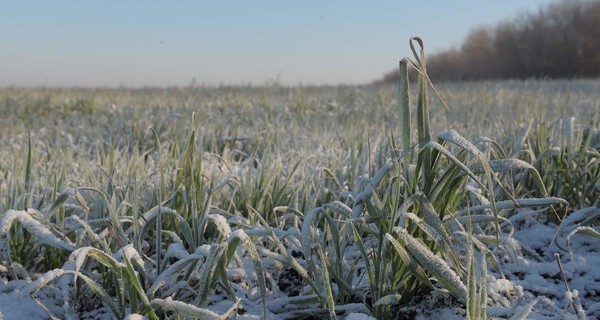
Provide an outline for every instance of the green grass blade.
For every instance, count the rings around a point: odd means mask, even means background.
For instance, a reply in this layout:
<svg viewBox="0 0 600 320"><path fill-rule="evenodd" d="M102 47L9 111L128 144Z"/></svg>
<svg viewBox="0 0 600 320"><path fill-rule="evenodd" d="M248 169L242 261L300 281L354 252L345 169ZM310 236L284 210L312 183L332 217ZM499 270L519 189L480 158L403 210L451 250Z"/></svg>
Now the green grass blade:
<svg viewBox="0 0 600 320"><path fill-rule="evenodd" d="M467 211L467 232L466 236L467 262L468 266L467 283L468 292L467 303L467 318L471 320L478 320L477 305L478 300L477 297L477 287L475 269L475 260L472 241L471 239L473 234L471 220L470 211Z"/></svg>
<svg viewBox="0 0 600 320"><path fill-rule="evenodd" d="M321 267L323 279L323 284L326 290L327 304L330 319L335 320L336 318L335 308L335 304L330 278L327 261L327 257L321 247L317 247L317 252L321 261Z"/></svg>
<svg viewBox="0 0 600 320"><path fill-rule="evenodd" d="M30 193L32 192L31 187L31 178L32 154L31 137L31 133L29 129L28 130L28 146L26 166L24 190L25 193L24 206L25 209L28 209L30 205L29 206Z"/></svg>
<svg viewBox="0 0 600 320"><path fill-rule="evenodd" d="M143 304L145 311L149 313L150 318L154 320L158 320L158 317L154 311L146 294L143 289L141 284L138 278L130 261L129 257L124 253L124 259L126 267L127 283L134 288L137 295L141 300ZM133 247L128 247L132 250L134 250Z"/></svg>
<svg viewBox="0 0 600 320"><path fill-rule="evenodd" d="M411 142L410 135L411 137L410 102L409 80L408 75L408 66L409 60L406 58L400 60L400 80L398 88L399 118L401 133L401 141L402 151L404 155L403 160L403 167L405 179L409 182L409 169L411 162L410 150L411 146Z"/></svg>
<svg viewBox="0 0 600 320"><path fill-rule="evenodd" d="M200 294L200 300L199 304L203 305L208 297L209 294L213 291L212 284L215 277L215 271L223 254L227 249L227 243L222 243L220 244L213 244L210 250L209 255L199 271L199 276L200 282L197 287Z"/></svg>
<svg viewBox="0 0 600 320"><path fill-rule="evenodd" d="M478 294L478 309L479 319L485 320L487 317L487 263L486 256L487 255L483 254L481 259L480 272L481 279Z"/></svg>
<svg viewBox="0 0 600 320"><path fill-rule="evenodd" d="M261 294L261 299L263 306L263 315L266 320L267 314L266 294L267 296L266 287L265 272L260 261L260 257L256 248L254 244L248 235L243 231L243 230L239 229L233 232L230 239L236 238L241 239L245 247L251 258L254 267L258 282L259 287Z"/></svg>

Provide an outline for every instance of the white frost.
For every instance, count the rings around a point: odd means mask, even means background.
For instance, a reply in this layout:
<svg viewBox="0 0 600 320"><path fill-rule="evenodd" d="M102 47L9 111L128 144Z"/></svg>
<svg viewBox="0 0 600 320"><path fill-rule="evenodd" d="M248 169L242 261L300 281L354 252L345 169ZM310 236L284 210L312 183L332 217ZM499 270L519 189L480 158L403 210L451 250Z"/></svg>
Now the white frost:
<svg viewBox="0 0 600 320"><path fill-rule="evenodd" d="M7 236L14 220L18 220L23 226L26 229L41 243L55 247L64 249L72 252L76 247L67 239L63 240L59 238L51 231L39 221L33 218L34 215L41 215L37 210L29 209L27 211L21 210L10 210L1 215L0 220L0 236L5 237Z"/></svg>
<svg viewBox="0 0 600 320"><path fill-rule="evenodd" d="M209 214L207 217L212 220L223 237L226 239L231 235L231 229L227 221L222 215L214 214Z"/></svg>

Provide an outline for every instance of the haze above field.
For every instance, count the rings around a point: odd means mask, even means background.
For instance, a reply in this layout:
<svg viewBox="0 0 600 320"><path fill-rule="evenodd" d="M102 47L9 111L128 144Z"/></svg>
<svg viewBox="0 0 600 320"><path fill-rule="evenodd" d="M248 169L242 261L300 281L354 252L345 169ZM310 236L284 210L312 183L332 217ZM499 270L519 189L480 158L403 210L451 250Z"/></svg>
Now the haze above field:
<svg viewBox="0 0 600 320"><path fill-rule="evenodd" d="M369 6L357 1L314 1L294 2L268 1L180 1L174 2L138 1L119 2L31 1L5 2L0 15L0 86L185 86L193 83L198 85L247 84L260 85L276 81L281 84L359 84L371 82L393 69L399 59L410 54L407 43L409 36L419 35L426 41L427 51L431 53L460 45L471 28L512 18L523 12L531 12L552 0L516 0L484 2L461 0L431 2L381 1Z"/></svg>

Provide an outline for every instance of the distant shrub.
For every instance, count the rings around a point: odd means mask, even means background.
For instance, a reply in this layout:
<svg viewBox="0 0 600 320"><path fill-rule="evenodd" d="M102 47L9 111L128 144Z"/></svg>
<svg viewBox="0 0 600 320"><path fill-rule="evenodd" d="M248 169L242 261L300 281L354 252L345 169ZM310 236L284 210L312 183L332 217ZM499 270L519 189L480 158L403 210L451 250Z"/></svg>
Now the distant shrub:
<svg viewBox="0 0 600 320"><path fill-rule="evenodd" d="M434 81L547 78L594 78L600 76L600 12L600 0L562 0L540 8L536 13L522 14L511 20L503 21L492 27L477 27L471 31L460 48L454 48L431 55L428 61L428 72ZM381 81L388 83L397 82L400 77L398 70L384 76Z"/></svg>

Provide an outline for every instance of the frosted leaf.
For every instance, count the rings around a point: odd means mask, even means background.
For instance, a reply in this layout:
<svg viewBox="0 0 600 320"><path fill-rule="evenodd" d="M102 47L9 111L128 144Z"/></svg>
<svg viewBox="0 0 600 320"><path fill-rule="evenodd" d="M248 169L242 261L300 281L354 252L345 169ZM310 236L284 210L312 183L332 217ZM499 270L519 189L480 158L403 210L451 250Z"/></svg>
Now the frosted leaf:
<svg viewBox="0 0 600 320"><path fill-rule="evenodd" d="M465 302L467 301L467 289L466 287L459 277L444 260L434 254L424 245L413 237L405 230L403 228L395 227L394 230L398 232L402 241L406 244L406 248L410 253L419 263L426 270L434 274L438 280L445 284L446 288L453 292L460 301Z"/></svg>
<svg viewBox="0 0 600 320"><path fill-rule="evenodd" d="M231 234L231 229L227 221L222 215L214 214L209 214L207 217L212 220L221 234L224 238L228 238Z"/></svg>
<svg viewBox="0 0 600 320"><path fill-rule="evenodd" d="M355 198L355 204L352 210L352 219L356 219L360 217L365 204L371 197L373 193L374 188L378 187L381 182L388 172L392 170L395 165L395 161L389 161L382 166L371 180L367 178L366 186L363 191L358 194Z"/></svg>
<svg viewBox="0 0 600 320"><path fill-rule="evenodd" d="M63 269L70 270L72 270L78 272L81 267L82 266L89 251L93 249L93 247L83 247L77 249L71 253L67 262L63 265Z"/></svg>
<svg viewBox="0 0 600 320"><path fill-rule="evenodd" d="M162 214L166 214L164 213L171 214L176 214L178 213L174 210L170 208L166 207L159 207L157 206L152 209L144 214L144 220L147 221L151 220L157 216L160 210L161 215Z"/></svg>
<svg viewBox="0 0 600 320"><path fill-rule="evenodd" d="M551 197L545 198L532 198L511 200L499 201L495 203L496 210L510 209L526 207L537 206L545 206L555 204L569 204L565 200L561 198ZM462 215L466 214L468 209L472 213L489 209L493 209L491 204L486 205L479 205L470 207L470 208L461 210L456 212L456 215Z"/></svg>
<svg viewBox="0 0 600 320"><path fill-rule="evenodd" d="M454 130L449 130L438 134L437 138L441 139L446 140L462 148L473 155L479 159L486 159L485 155L474 145Z"/></svg>
<svg viewBox="0 0 600 320"><path fill-rule="evenodd" d="M151 301L151 305L160 307L168 311L174 311L178 313L194 317L198 317L204 319L221 319L220 315L210 310L203 308L196 307L196 306L172 299L170 296L165 299L154 299Z"/></svg>
<svg viewBox="0 0 600 320"><path fill-rule="evenodd" d="M23 292L32 293L44 287L51 281L62 276L66 272L62 269L53 269L41 275L34 281L29 284L23 288Z"/></svg>
<svg viewBox="0 0 600 320"><path fill-rule="evenodd" d="M127 245L117 251L114 256L115 259L120 260L120 258L126 257L128 261L132 261L139 265L139 266L143 266L144 264L143 260L138 252L133 246L134 245Z"/></svg>
<svg viewBox="0 0 600 320"><path fill-rule="evenodd" d="M4 213L0 218L0 236L4 237L8 236L9 231L15 219L18 220L26 230L36 238L38 242L54 247L72 251L75 249L75 245L71 243L68 239L64 240L59 238L47 227L37 220L35 220L31 215L40 214L37 210L29 209L26 211L10 210Z"/></svg>
<svg viewBox="0 0 600 320"><path fill-rule="evenodd" d="M312 246L311 244L312 236L315 231L312 225L313 220L316 218L318 213L323 210L321 207L312 210L305 215L302 226L302 243L305 255L310 257L310 251Z"/></svg>

